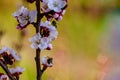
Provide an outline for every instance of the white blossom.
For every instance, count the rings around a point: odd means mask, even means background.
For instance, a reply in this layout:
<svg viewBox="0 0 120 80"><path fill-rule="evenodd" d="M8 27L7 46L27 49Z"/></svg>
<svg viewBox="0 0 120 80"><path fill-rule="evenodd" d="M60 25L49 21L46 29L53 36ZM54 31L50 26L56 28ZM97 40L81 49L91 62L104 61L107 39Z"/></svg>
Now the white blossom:
<svg viewBox="0 0 120 80"><path fill-rule="evenodd" d="M28 40L31 42L32 42L31 47L31 48L35 49L40 48L42 50L47 49L48 50L52 49L52 45L51 42L57 38L57 35L58 33L55 27L50 25L50 22L48 21L44 22L41 22L40 29L40 33L38 33Z"/></svg>
<svg viewBox="0 0 120 80"><path fill-rule="evenodd" d="M46 1L42 3L42 7L41 8L43 12L49 12L50 10Z"/></svg>
<svg viewBox="0 0 120 80"><path fill-rule="evenodd" d="M51 58L47 56L48 57L43 57L41 60L41 62L43 66L52 67L53 66L52 59L53 58Z"/></svg>
<svg viewBox="0 0 120 80"><path fill-rule="evenodd" d="M37 46L42 50L43 50L47 48L49 43L49 39L46 37L42 37L44 38L41 38L40 44Z"/></svg>
<svg viewBox="0 0 120 80"><path fill-rule="evenodd" d="M15 60L19 61L20 60L20 56L18 56L16 52L12 49L10 49L10 53L14 58Z"/></svg>
<svg viewBox="0 0 120 80"><path fill-rule="evenodd" d="M37 11L33 10L34 11L28 11L28 9L23 6L18 10L18 11L13 14L13 16L15 16L19 23L20 28L21 27L24 27L30 23L34 22L35 19L37 14Z"/></svg>
<svg viewBox="0 0 120 80"><path fill-rule="evenodd" d="M64 6L65 8L66 2L67 1L61 0L48 0L48 5L49 9L55 11L56 12L60 12L61 11Z"/></svg>
<svg viewBox="0 0 120 80"><path fill-rule="evenodd" d="M12 73L10 74L21 73L25 71L25 69L20 67L19 67L15 67L17 68L9 68L9 71Z"/></svg>
<svg viewBox="0 0 120 80"><path fill-rule="evenodd" d="M57 38L58 33L55 27L56 26L52 26L49 21L45 21L47 22L41 22L41 26L40 24L41 27L39 28L43 27L48 29L49 33L48 34L50 35L47 36L50 40L51 41ZM43 35L44 35L44 34L43 33Z"/></svg>
<svg viewBox="0 0 120 80"><path fill-rule="evenodd" d="M0 50L0 54L1 54L8 51L10 49L8 47L4 47Z"/></svg>
<svg viewBox="0 0 120 80"><path fill-rule="evenodd" d="M6 75L1 75L0 78L0 80L9 80L8 76Z"/></svg>
<svg viewBox="0 0 120 80"><path fill-rule="evenodd" d="M0 54L5 53L3 52L8 52L10 55L11 53L11 55L15 60L19 61L20 60L20 56L18 56L16 52L11 48L5 47L4 47L0 50Z"/></svg>
<svg viewBox="0 0 120 80"><path fill-rule="evenodd" d="M40 43L41 37L42 36L38 33L31 38L29 38L29 41L32 42L31 47L32 48L33 48L37 49Z"/></svg>
<svg viewBox="0 0 120 80"><path fill-rule="evenodd" d="M37 33L37 34L33 36L33 37L28 40L31 42L32 42L31 47L31 48L35 49L40 48L42 50L46 49L48 47L49 39L47 37L43 37L43 39L40 34L41 33Z"/></svg>

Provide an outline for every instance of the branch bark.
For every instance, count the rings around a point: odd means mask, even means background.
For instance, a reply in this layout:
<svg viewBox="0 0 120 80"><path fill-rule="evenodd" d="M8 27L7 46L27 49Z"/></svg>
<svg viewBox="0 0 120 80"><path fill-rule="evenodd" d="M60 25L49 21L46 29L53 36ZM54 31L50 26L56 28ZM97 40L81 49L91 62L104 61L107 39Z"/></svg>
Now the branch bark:
<svg viewBox="0 0 120 80"><path fill-rule="evenodd" d="M37 79L38 80L42 80L41 76L42 77L41 65L40 60L40 54L41 50L39 48L37 49L36 50L36 58L35 56L36 65ZM36 30L36 33L38 33L40 29L40 24L41 20L42 16L41 18L40 7L40 0L36 0L36 4L37 14L37 21L35 26Z"/></svg>
<svg viewBox="0 0 120 80"><path fill-rule="evenodd" d="M7 67L8 66L5 66L3 62L0 60L0 65L6 73L11 80L16 80L16 78L14 78Z"/></svg>

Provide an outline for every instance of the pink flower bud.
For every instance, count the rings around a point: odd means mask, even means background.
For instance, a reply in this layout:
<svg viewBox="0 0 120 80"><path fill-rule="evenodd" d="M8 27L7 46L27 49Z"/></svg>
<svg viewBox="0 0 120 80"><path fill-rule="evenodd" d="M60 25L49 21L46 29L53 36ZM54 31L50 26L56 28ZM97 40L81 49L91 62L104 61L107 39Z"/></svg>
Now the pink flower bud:
<svg viewBox="0 0 120 80"><path fill-rule="evenodd" d="M54 16L54 18L58 18L59 16L59 14L55 13Z"/></svg>
<svg viewBox="0 0 120 80"><path fill-rule="evenodd" d="M8 76L6 75L1 75L0 78L0 80L9 80Z"/></svg>
<svg viewBox="0 0 120 80"><path fill-rule="evenodd" d="M53 48L52 45L53 44L48 44L48 47L45 49L50 50Z"/></svg>
<svg viewBox="0 0 120 80"><path fill-rule="evenodd" d="M59 16L57 20L60 21L61 21L63 17L61 16Z"/></svg>

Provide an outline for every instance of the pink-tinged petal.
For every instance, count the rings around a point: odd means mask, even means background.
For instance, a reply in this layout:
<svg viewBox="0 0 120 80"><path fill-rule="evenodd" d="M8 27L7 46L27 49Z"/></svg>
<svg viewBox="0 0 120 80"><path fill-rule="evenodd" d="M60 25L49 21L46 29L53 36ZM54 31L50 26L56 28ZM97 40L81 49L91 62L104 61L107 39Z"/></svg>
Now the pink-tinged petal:
<svg viewBox="0 0 120 80"><path fill-rule="evenodd" d="M48 44L48 47L45 49L50 50L53 48L52 45L53 44Z"/></svg>
<svg viewBox="0 0 120 80"><path fill-rule="evenodd" d="M57 20L60 21L61 21L63 17L61 16L59 16Z"/></svg>
<svg viewBox="0 0 120 80"><path fill-rule="evenodd" d="M19 23L16 28L16 29L21 30L27 27L28 24L24 25L26 26L21 26Z"/></svg>
<svg viewBox="0 0 120 80"><path fill-rule="evenodd" d="M59 14L55 13L54 16L54 18L58 18L59 16Z"/></svg>

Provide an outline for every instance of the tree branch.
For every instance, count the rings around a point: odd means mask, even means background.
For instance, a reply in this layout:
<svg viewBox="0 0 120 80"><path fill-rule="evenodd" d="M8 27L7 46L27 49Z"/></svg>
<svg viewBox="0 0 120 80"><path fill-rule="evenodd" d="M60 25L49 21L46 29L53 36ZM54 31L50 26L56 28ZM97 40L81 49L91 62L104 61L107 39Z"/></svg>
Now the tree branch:
<svg viewBox="0 0 120 80"><path fill-rule="evenodd" d="M41 67L40 58L40 54L41 50L39 49L40 48L36 49L36 58L35 56L36 65L37 79L38 80L43 80L41 78L42 74ZM36 25L34 25L36 29L36 33L38 33L40 29L40 24L42 17L40 11L40 0L36 0L36 4L37 14L37 20Z"/></svg>
<svg viewBox="0 0 120 80"><path fill-rule="evenodd" d="M11 80L16 80L12 75L7 67L8 66L5 66L3 62L0 60L0 65L7 74L8 76Z"/></svg>

